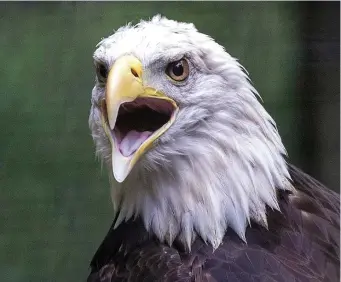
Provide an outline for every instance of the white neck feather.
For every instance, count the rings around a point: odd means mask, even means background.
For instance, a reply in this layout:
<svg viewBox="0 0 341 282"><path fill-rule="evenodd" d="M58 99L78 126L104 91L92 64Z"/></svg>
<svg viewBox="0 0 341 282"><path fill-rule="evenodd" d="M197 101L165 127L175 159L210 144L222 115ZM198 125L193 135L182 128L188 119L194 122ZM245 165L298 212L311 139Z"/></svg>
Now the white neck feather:
<svg viewBox="0 0 341 282"><path fill-rule="evenodd" d="M195 134L176 136L176 143L161 145L162 151L157 148L146 154L144 158L131 173L123 184L113 184L112 191L112 199L119 215L116 225L135 216L139 216L143 219L146 229L156 235L160 240L171 244L175 238L180 239L189 250L194 239L197 235L217 249L220 244L227 228L231 227L244 241L247 226L251 219L267 227L266 206L275 209L279 209L276 194L276 189L291 189L290 178L284 157L285 151L273 121L255 97L248 102L254 104L249 106L247 101L243 106L243 115L236 119L237 111L221 109L196 128ZM251 93L250 89L243 89Z"/></svg>

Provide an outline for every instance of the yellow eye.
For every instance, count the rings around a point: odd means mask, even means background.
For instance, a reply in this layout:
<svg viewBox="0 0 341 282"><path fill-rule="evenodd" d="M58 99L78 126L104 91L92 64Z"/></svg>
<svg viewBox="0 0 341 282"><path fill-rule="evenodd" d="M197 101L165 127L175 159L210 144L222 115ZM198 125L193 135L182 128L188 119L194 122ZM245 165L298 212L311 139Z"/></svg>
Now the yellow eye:
<svg viewBox="0 0 341 282"><path fill-rule="evenodd" d="M176 61L171 63L167 66L166 73L169 77L175 81L179 81L177 82L184 81L189 75L189 65L186 59L182 59L178 61Z"/></svg>

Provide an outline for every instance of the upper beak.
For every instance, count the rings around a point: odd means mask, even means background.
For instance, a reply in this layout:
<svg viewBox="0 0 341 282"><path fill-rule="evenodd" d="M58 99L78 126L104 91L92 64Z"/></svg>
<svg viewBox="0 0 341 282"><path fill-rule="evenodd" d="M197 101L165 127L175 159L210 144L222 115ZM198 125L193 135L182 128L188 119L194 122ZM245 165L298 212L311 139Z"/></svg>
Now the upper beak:
<svg viewBox="0 0 341 282"><path fill-rule="evenodd" d="M109 73L106 86L104 109L102 109L103 119L103 126L110 140L112 147L112 163L113 175L118 182L123 182L137 161L152 145L155 140L169 128L174 121L178 108L175 101L166 96L162 93L150 87L145 86L142 79L143 73L142 63L134 56L129 55L118 58L113 65ZM172 104L175 109L169 121L159 129L152 134L148 139L143 142L140 146L131 156L127 157L120 153L118 141L115 137L114 130L120 106L124 103L133 101L140 97L146 97L166 100Z"/></svg>

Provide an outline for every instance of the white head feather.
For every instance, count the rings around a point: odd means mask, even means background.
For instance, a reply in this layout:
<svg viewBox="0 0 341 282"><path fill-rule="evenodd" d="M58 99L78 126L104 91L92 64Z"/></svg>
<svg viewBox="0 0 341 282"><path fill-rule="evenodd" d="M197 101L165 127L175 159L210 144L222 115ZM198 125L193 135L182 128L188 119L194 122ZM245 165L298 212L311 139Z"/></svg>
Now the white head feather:
<svg viewBox="0 0 341 282"><path fill-rule="evenodd" d="M193 24L179 23L156 15L151 21L142 21L135 26L128 25L119 29L112 35L100 42L94 54L95 61L100 61L110 66L122 55L132 54L141 60L144 68L144 80L150 86L160 90L179 104L180 108L176 121L157 141L154 147L143 156L123 183L119 184L112 180L112 198L115 210L119 215L116 225L129 218L139 216L143 219L146 229L154 234L161 240L171 244L175 238L180 239L188 249L197 235L215 248L219 246L227 228L231 227L244 241L246 228L251 219L267 227L266 205L274 209L279 209L275 189L291 189L290 178L285 160L286 152L273 120L257 99L258 93L252 86L241 65L210 37L197 31ZM96 83L92 93L92 104L89 122L98 153L107 164L111 173L111 147L102 127L99 102L104 96L104 86ZM188 58L191 70L187 83L181 87L174 85L166 78L165 69L168 63L179 59L184 56Z"/></svg>

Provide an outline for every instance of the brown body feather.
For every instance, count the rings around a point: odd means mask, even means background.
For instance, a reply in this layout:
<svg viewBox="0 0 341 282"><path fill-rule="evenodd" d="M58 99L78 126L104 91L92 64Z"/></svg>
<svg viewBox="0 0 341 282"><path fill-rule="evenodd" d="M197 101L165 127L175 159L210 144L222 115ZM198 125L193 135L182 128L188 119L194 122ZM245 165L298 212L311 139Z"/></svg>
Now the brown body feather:
<svg viewBox="0 0 341 282"><path fill-rule="evenodd" d="M318 281L333 282L340 281L340 254L339 250L340 242L340 208L339 195L328 189L320 183L298 169L290 165L290 171L296 191L292 193L282 192L278 195L281 212L268 209L268 230L253 222L246 232L247 244L242 241L232 230L228 229L221 245L213 252L211 247L198 238L193 244L191 253L186 253L176 241L171 248L148 234L139 219L122 223L115 231L112 227L96 253L91 263L91 272L87 282L146 281L196 281L227 281L231 282L252 281L281 281L285 282L296 281Z"/></svg>

